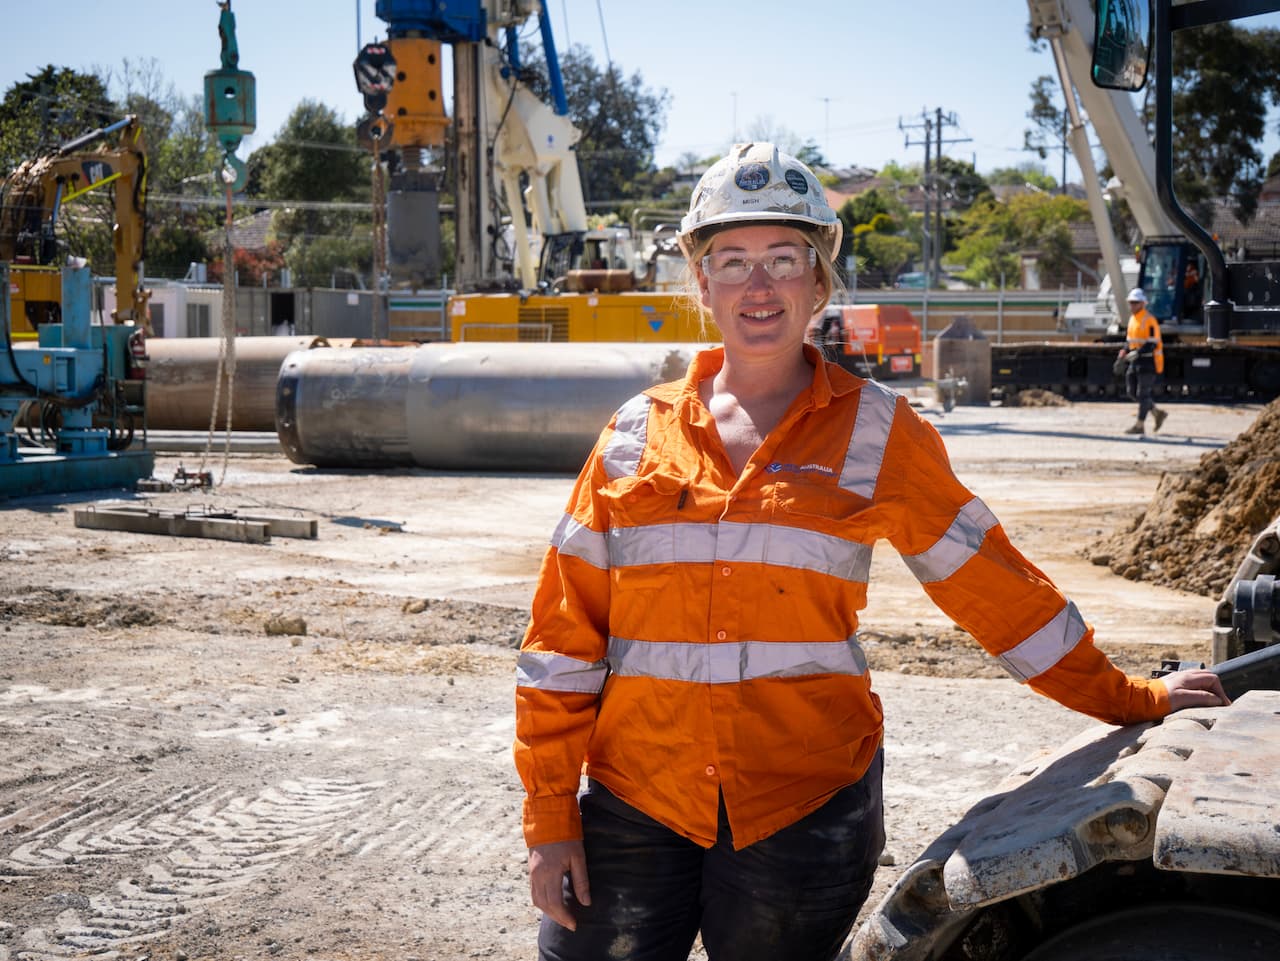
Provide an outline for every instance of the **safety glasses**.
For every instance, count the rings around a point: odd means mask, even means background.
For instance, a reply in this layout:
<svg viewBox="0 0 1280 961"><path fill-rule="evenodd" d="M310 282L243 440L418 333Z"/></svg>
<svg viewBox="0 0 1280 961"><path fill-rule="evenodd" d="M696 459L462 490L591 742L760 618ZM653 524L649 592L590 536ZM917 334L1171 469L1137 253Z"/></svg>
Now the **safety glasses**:
<svg viewBox="0 0 1280 961"><path fill-rule="evenodd" d="M705 275L716 282L728 285L740 285L747 282L757 264L763 267L768 276L779 281L798 278L816 265L816 250L811 246L790 245L770 248L764 257L757 260L744 257L740 251L728 250L708 254L701 259L701 266Z"/></svg>

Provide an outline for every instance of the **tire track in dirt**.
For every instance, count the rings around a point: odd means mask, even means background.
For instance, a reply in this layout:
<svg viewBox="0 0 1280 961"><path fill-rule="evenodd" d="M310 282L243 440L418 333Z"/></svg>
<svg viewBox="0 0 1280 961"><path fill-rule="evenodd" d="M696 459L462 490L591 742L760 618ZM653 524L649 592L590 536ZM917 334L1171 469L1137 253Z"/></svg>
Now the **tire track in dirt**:
<svg viewBox="0 0 1280 961"><path fill-rule="evenodd" d="M86 799L44 822L36 836L0 857L0 872L11 877L73 869L82 862L116 860L140 863L133 877L119 881L114 888L90 894L63 891L48 900L69 905L57 915L52 928L30 927L15 938L21 946L12 957L24 961L72 957L87 953L110 958L125 946L164 934L175 921L198 912L262 877L278 874L283 861L321 845L352 817L368 807L367 800L382 784L315 778L281 781L251 797L215 788L188 788L129 814L127 805ZM129 784L129 795L146 789L145 783ZM0 960L11 956L0 948Z"/></svg>

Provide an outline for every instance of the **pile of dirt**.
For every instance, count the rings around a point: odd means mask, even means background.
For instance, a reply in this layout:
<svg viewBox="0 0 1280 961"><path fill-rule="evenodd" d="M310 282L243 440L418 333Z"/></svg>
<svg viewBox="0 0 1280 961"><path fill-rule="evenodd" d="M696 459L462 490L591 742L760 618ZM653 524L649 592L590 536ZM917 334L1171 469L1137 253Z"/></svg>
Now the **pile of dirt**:
<svg viewBox="0 0 1280 961"><path fill-rule="evenodd" d="M1094 564L1109 566L1113 572L1134 581L1145 581L1211 597L1219 597L1258 533L1280 514L1280 398L1262 410L1251 426L1223 448L1203 455L1195 469L1164 473L1150 507L1126 529L1096 543L1089 552Z"/></svg>
<svg viewBox="0 0 1280 961"><path fill-rule="evenodd" d="M1012 407L1052 407L1071 406L1071 402L1055 392L1038 388L1024 390L1009 393L1004 396L1003 406Z"/></svg>

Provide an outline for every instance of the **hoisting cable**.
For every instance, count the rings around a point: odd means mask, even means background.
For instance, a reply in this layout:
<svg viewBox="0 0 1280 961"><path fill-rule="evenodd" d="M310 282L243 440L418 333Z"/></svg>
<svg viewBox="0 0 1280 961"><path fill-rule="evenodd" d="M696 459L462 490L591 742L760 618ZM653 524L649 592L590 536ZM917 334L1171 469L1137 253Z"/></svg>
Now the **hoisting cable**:
<svg viewBox="0 0 1280 961"><path fill-rule="evenodd" d="M198 468L200 474L204 472L211 452L217 421L222 383L225 375L227 383L225 413L225 437L221 470L218 482L219 487L224 483L230 455L235 366L235 313L236 281L232 232L232 184L228 181L225 185L226 207L224 230L222 311L218 361L206 446Z"/></svg>
<svg viewBox="0 0 1280 961"><path fill-rule="evenodd" d="M373 277L375 293L373 304L373 341L379 343L380 331L390 327L380 323L383 313L386 309L388 292L384 290L383 279L386 273L387 237L386 196L386 185L385 174L381 160L381 142L388 132L385 124L374 124L371 132L372 144L371 184L372 204Z"/></svg>

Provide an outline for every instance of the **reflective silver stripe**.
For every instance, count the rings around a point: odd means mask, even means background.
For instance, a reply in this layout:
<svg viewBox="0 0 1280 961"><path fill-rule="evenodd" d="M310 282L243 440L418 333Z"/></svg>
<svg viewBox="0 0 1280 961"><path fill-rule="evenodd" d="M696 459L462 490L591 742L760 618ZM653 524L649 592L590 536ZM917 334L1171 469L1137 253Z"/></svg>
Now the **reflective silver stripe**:
<svg viewBox="0 0 1280 961"><path fill-rule="evenodd" d="M669 563L743 562L814 571L851 581L867 583L872 553L871 546L822 533L780 525L723 522L719 524L681 523L610 529L607 539L609 563L614 567Z"/></svg>
<svg viewBox="0 0 1280 961"><path fill-rule="evenodd" d="M922 584L946 579L978 552L988 531L999 523L996 517L979 498L975 497L961 508L949 528L935 544L925 551L918 554L903 557L904 562Z"/></svg>
<svg viewBox="0 0 1280 961"><path fill-rule="evenodd" d="M616 675L717 684L731 683L764 678L798 677L826 674L863 675L867 669L866 658L855 636L842 641L828 642L780 642L748 641L732 643L650 642L609 637L608 658L611 671Z"/></svg>
<svg viewBox="0 0 1280 961"><path fill-rule="evenodd" d="M868 382L862 386L856 418L839 483L841 488L869 499L873 498L896 406L897 394L874 382Z"/></svg>
<svg viewBox="0 0 1280 961"><path fill-rule="evenodd" d="M605 539L605 534L593 531L589 528L575 521L567 512L558 524L551 539L551 545L563 555L578 557L593 566L606 571L609 566L609 554Z"/></svg>
<svg viewBox="0 0 1280 961"><path fill-rule="evenodd" d="M1045 625L1015 647L998 658L1005 670L1020 681L1026 681L1050 669L1077 645L1085 633L1086 625L1073 602L1068 601L1063 609Z"/></svg>
<svg viewBox="0 0 1280 961"><path fill-rule="evenodd" d="M612 479L638 474L641 457L647 441L647 423L651 400L647 395L639 394L627 401L616 413L614 434L607 443L603 452L603 464L607 475Z"/></svg>
<svg viewBox="0 0 1280 961"><path fill-rule="evenodd" d="M517 686L556 691L582 693L598 693L602 690L608 671L607 661L588 662L556 653L539 651L525 651L519 655L517 663Z"/></svg>

